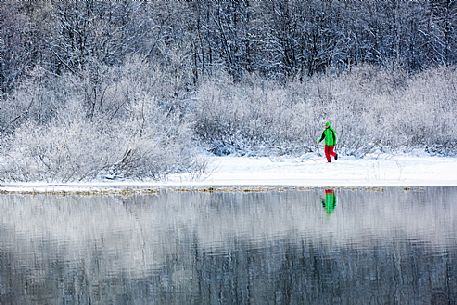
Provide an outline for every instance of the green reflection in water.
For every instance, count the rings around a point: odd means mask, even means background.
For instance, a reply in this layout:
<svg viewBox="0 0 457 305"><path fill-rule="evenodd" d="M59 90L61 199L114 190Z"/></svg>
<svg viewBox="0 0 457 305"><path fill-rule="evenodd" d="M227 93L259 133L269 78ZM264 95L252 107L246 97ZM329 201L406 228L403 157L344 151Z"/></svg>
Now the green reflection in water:
<svg viewBox="0 0 457 305"><path fill-rule="evenodd" d="M335 209L337 204L337 200L336 195L333 189L325 189L324 194L325 192L325 199L321 199L322 206L327 214L329 215L333 213Z"/></svg>

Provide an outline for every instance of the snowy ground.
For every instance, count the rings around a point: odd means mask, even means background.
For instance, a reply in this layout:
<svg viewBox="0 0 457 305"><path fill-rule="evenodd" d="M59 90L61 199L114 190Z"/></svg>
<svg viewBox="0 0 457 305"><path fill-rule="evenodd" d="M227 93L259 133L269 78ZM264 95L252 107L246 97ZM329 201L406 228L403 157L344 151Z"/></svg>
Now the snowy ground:
<svg viewBox="0 0 457 305"><path fill-rule="evenodd" d="M205 173L197 177L187 174L178 174L170 175L166 181L102 181L90 183L52 184L38 183L24 183L4 184L0 185L0 192L94 192L98 191L115 192L122 192L126 190L156 190L163 187L205 188L210 187L246 187L253 186L268 187L281 186L285 187L330 186L457 186L457 158L418 157L406 156L379 156L361 160L344 158L329 163L321 157L313 156L304 156L300 158L274 158L219 157L205 156L208 165Z"/></svg>
<svg viewBox="0 0 457 305"><path fill-rule="evenodd" d="M457 158L411 157L406 156L393 158L355 160L357 159L342 159L328 163L324 158L296 159L284 159L225 157L209 157L208 169L206 174L202 175L199 179L191 181L184 175L170 176L166 184L170 185L223 186L247 186L251 185L262 186L457 186Z"/></svg>

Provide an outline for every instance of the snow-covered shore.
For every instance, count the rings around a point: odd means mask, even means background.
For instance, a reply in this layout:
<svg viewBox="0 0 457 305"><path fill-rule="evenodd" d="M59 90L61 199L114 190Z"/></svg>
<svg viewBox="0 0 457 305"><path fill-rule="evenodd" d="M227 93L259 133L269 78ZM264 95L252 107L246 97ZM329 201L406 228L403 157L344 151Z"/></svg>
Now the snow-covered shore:
<svg viewBox="0 0 457 305"><path fill-rule="evenodd" d="M274 187L316 187L337 186L348 187L359 186L363 187L378 186L457 186L457 158L420 157L410 156L386 157L379 159L355 159L343 158L328 164L325 159L314 156L298 158L274 158L221 157L205 156L208 165L205 173L198 176L187 174L172 174L164 181L99 181L88 183L73 183L63 184L41 183L12 183L0 185L0 192L8 193L10 192L31 193L50 192L91 193L95 192L112 193L132 192L136 191L145 192L152 192L164 188L207 188L214 187L239 189L253 187L267 188Z"/></svg>
<svg viewBox="0 0 457 305"><path fill-rule="evenodd" d="M171 175L163 185L218 186L313 186L317 187L324 186L457 186L457 158L399 156L379 159L342 159L328 163L324 158L312 157L308 159L298 158L294 159L288 158L281 159L232 157L209 157L207 173L192 181L185 175Z"/></svg>

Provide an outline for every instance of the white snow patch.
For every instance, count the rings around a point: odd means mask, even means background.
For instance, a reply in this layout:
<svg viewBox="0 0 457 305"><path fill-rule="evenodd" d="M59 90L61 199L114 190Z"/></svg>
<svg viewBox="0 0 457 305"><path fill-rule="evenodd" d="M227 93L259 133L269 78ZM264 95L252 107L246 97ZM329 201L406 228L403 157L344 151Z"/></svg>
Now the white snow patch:
<svg viewBox="0 0 457 305"><path fill-rule="evenodd" d="M357 159L345 158L329 163L323 158L279 158L273 159L265 158L221 157L208 157L208 172L197 179L186 179L186 175L170 175L165 185L228 186L246 186L250 185L263 186L457 186L457 159L453 158L394 156L371 159Z"/></svg>
<svg viewBox="0 0 457 305"><path fill-rule="evenodd" d="M0 191L11 192L95 192L99 191L114 192L125 189L138 190L149 188L174 187L194 187L267 186L315 187L326 186L457 186L457 158L451 158L403 156L384 156L378 158L360 159L344 158L328 163L325 159L306 155L299 158L282 157L272 158L223 157L205 156L208 163L207 171L196 178L194 174L170 174L165 181L99 181L88 183L49 184L45 183L20 183L4 184L0 185Z"/></svg>

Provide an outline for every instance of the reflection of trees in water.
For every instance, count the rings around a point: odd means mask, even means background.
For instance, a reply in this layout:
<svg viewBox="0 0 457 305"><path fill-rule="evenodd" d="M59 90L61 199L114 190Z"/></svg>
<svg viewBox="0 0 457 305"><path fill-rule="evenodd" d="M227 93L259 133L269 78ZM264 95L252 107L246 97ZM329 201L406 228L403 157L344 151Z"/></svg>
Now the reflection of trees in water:
<svg viewBox="0 0 457 305"><path fill-rule="evenodd" d="M301 303L328 304L332 303L367 304L371 303L424 304L456 300L457 274L456 241L450 232L456 232L455 198L456 190L443 189L435 192L412 192L392 191L369 193L340 190L337 199L344 203L330 219L322 216L322 206L314 204L319 201L320 192L260 194L162 194L157 197L140 197L124 200L117 199L45 198L7 200L0 204L3 213L0 219L0 304L30 304L59 303L63 300L76 304L108 303L113 304L231 304L292 304ZM438 240L430 228L445 236Z"/></svg>
<svg viewBox="0 0 457 305"><path fill-rule="evenodd" d="M58 258L47 265L43 274L30 275L30 266L25 267L12 258L10 270L2 269L2 281L13 285L11 290L0 297L1 304L44 304L46 299L49 304L65 299L72 304L281 304L377 304L453 304L457 296L457 257L455 252L435 256L422 244L392 242L388 245L361 251L352 247L342 248L335 252L326 250L324 245L286 240L278 241L266 248L256 249L243 242L237 243L235 249L215 255L201 250L198 245L198 240L186 240L180 254L166 256L165 265L139 278L133 277L127 272L120 272L115 275L100 277L97 254L69 266L67 261ZM3 266L7 254L2 253ZM435 303L439 300L446 303Z"/></svg>

